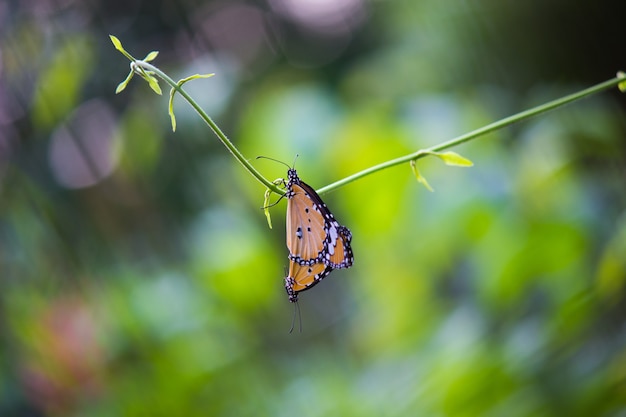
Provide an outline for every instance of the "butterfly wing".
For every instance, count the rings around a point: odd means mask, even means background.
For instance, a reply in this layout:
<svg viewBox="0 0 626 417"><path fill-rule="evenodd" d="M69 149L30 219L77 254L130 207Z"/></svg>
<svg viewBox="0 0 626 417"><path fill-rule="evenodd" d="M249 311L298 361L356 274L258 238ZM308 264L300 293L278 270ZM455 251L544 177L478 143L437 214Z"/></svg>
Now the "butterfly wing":
<svg viewBox="0 0 626 417"><path fill-rule="evenodd" d="M335 269L345 268L349 268L352 266L354 258L351 243L352 235L348 228L337 224L335 227L336 228L336 232L331 231L329 234L330 240L327 251L325 254L325 264ZM337 237L331 238L336 235Z"/></svg>
<svg viewBox="0 0 626 417"><path fill-rule="evenodd" d="M353 262L353 253L351 247L351 242L352 236L350 231L347 227L340 225L326 205L312 187L299 180L299 187L303 189L307 196L310 196L312 203L322 216L324 222L323 229L323 233L317 233L316 237L324 236L323 246L320 253L325 263L335 269L351 267ZM307 258L301 255L299 256L290 251L290 259L307 262ZM289 241L289 233L287 238Z"/></svg>
<svg viewBox="0 0 626 417"><path fill-rule="evenodd" d="M291 255L298 261L305 261L305 263L311 263L322 258L322 254L324 253L326 236L325 231L325 219L320 206L310 193L310 186L308 191L301 183L294 183L288 186L288 200L286 222L287 246Z"/></svg>
<svg viewBox="0 0 626 417"><path fill-rule="evenodd" d="M321 262L315 263L311 265L302 265L294 261L290 261L290 265L288 275L285 279L285 286L290 302L297 302L298 297L298 293L310 289L328 275L333 269Z"/></svg>

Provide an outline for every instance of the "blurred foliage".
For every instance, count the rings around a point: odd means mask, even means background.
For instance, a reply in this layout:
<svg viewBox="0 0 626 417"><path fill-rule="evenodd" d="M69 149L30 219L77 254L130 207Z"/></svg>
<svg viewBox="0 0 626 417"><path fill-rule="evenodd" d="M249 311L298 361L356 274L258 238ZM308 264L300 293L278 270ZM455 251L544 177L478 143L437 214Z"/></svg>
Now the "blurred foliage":
<svg viewBox="0 0 626 417"><path fill-rule="evenodd" d="M136 57L158 49L157 65L177 79L196 73L215 72L217 76L185 86L249 159L262 155L293 163L306 182L317 188L379 162L439 143L500 118L610 78L626 67L623 51L625 3L618 1L582 2L416 1L412 0L116 1L43 0L35 2L6 1L0 8L0 416L156 416L197 415L406 416L624 416L626 412L626 131L624 97L616 89L454 148L476 164L470 169L447 167L434 157L419 161L419 169L436 191L432 194L418 184L408 164L369 176L324 196L338 218L352 230L355 266L333 274L301 298L303 333L288 334L293 312L282 285L287 261L284 240L284 201L272 208L275 229L269 230L262 211L264 189L239 166L185 103L176 101L177 133L171 133L166 97L158 97L137 77L120 96L113 93L128 71L128 61L113 48L107 34L116 34ZM286 176L283 165L260 159L254 164L270 179Z"/></svg>

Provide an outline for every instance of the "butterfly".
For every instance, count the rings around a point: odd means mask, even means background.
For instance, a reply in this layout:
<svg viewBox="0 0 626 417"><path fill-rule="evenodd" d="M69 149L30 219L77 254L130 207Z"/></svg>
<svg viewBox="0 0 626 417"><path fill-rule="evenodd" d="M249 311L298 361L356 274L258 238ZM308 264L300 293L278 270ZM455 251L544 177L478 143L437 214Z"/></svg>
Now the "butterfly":
<svg viewBox="0 0 626 417"><path fill-rule="evenodd" d="M351 246L352 235L349 229L338 222L315 190L299 178L295 169L289 167L285 195L288 200L286 220L286 241L289 252L290 265L288 275L285 279L285 285L290 302L296 302L298 293L314 286L324 278L334 269L348 268L352 266L354 258Z"/></svg>

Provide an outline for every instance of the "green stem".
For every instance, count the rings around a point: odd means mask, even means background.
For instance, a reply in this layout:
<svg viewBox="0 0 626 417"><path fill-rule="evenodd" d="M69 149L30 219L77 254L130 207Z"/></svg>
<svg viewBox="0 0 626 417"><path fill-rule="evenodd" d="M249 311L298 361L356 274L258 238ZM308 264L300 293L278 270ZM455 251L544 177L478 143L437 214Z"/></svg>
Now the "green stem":
<svg viewBox="0 0 626 417"><path fill-rule="evenodd" d="M152 71L161 78L180 94L192 107L211 129L215 133L218 138L237 160L243 165L246 170L265 186L279 195L282 195L286 192L278 187L272 182L268 180L253 166L250 163L214 122L187 92L165 73L147 62L138 60L134 63L148 71Z"/></svg>
<svg viewBox="0 0 626 417"><path fill-rule="evenodd" d="M517 122L528 119L561 106L613 87L624 81L623 77L619 76L581 91L552 101L505 118L435 146L384 162L368 168L321 188L316 191L320 194L327 193L356 180L385 169L422 158L434 152L438 152L458 145ZM284 195L285 191L279 188L257 171L214 122L185 90L166 74L154 66L144 61L136 60L135 64L156 74L166 82L184 98L207 124L236 159L243 165L245 169L267 188L280 195Z"/></svg>
<svg viewBox="0 0 626 417"><path fill-rule="evenodd" d="M438 152L458 145L478 137L520 121L525 120L548 111L588 96L608 89L615 86L621 82L624 82L624 78L617 77L570 95L555 100L505 118L463 135L438 145L387 161L363 170L317 190L319 194L327 193L356 180L385 169L427 156L429 152Z"/></svg>

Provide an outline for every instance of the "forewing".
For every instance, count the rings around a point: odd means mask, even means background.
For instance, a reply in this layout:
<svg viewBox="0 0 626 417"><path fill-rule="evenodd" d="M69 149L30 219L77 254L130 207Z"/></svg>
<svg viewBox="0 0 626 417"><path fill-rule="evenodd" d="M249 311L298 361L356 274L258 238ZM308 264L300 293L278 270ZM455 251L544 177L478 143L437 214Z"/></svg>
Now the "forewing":
<svg viewBox="0 0 626 417"><path fill-rule="evenodd" d="M320 206L300 184L292 184L290 190L290 195L288 199L286 222L287 245L290 254L290 258L302 263L313 263L317 260L321 259L326 248L325 219Z"/></svg>
<svg viewBox="0 0 626 417"><path fill-rule="evenodd" d="M353 260L353 253L351 247L352 235L348 228L339 224L330 210L313 188L301 181L294 169L289 169L288 176L287 195L288 199L287 216L287 244L289 251L289 259L302 265L312 265L321 262L332 268L348 268L352 266Z"/></svg>

